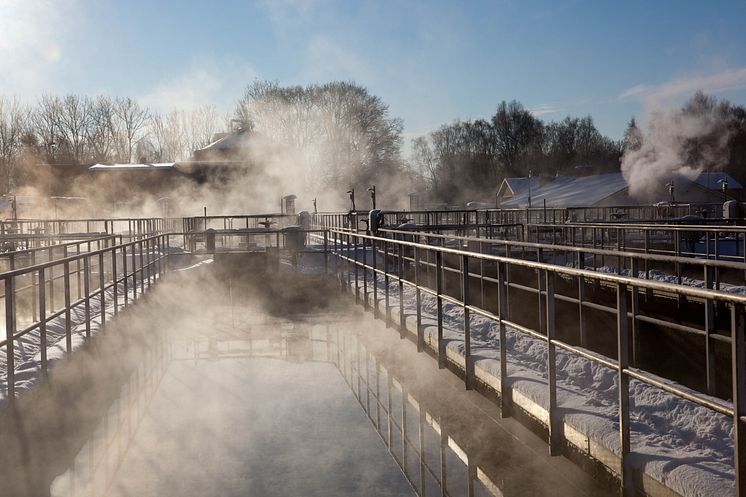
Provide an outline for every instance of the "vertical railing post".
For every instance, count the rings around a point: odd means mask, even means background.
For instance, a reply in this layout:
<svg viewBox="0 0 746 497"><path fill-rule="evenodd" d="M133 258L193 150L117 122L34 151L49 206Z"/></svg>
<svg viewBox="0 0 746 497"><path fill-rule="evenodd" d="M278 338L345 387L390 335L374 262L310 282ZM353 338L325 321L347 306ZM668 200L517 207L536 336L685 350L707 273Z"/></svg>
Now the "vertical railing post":
<svg viewBox="0 0 746 497"><path fill-rule="evenodd" d="M127 251L127 246L123 244L122 250L123 262L122 260L123 282L124 301L124 305L126 308L129 304L129 278L128 274Z"/></svg>
<svg viewBox="0 0 746 497"><path fill-rule="evenodd" d="M358 256L358 238L356 234L353 234L352 237L354 241L353 261L352 259L354 270L354 278L355 288L354 286L355 303L359 304L360 297L359 290L359 279Z"/></svg>
<svg viewBox="0 0 746 497"><path fill-rule="evenodd" d="M505 319L509 319L509 311L507 303L506 278L507 263L497 262L498 282L498 314L499 336L500 358L500 403L501 417L506 417L510 416L511 408L511 398L508 379L507 356L507 336Z"/></svg>
<svg viewBox="0 0 746 497"><path fill-rule="evenodd" d="M391 313L390 302L389 285L390 281L389 272L389 242L385 240L384 245L384 270L385 314L385 321L387 329L391 326Z"/></svg>
<svg viewBox="0 0 746 497"><path fill-rule="evenodd" d="M639 329L637 317L639 313L639 287L636 285L632 285L631 290L631 345L630 343L632 365L638 368L641 357ZM639 263L636 257L632 257L630 263L631 270L633 278L638 278L639 274Z"/></svg>
<svg viewBox="0 0 746 497"><path fill-rule="evenodd" d="M324 271L325 275L328 274L329 251L328 236L328 232L326 229L323 233L324 237Z"/></svg>
<svg viewBox="0 0 746 497"><path fill-rule="evenodd" d="M418 247L414 247L415 282L416 296L416 321L417 343L417 351L421 353L424 349L424 334L422 325L421 302L420 277L420 256Z"/></svg>
<svg viewBox="0 0 746 497"><path fill-rule="evenodd" d="M144 243L142 237L138 240L139 258L139 268L140 276L139 274L140 282L140 290L141 296L145 291L145 282L146 274L145 276L144 255Z"/></svg>
<svg viewBox="0 0 746 497"><path fill-rule="evenodd" d="M362 256L363 283L363 305L364 309L368 309L368 281L367 258L367 238L362 238L363 245Z"/></svg>
<svg viewBox="0 0 746 497"><path fill-rule="evenodd" d="M557 375L556 346L554 342L556 335L555 288L555 273L546 269L544 273L546 296L546 318L547 348L548 352L547 357L548 386L549 390L549 443L550 455L559 455L562 451L562 417L559 408L557 398Z"/></svg>
<svg viewBox="0 0 746 497"><path fill-rule="evenodd" d="M464 347L465 365L465 385L467 390L472 389L473 383L474 366L471 351L470 321L469 300L469 259L467 255L463 255L461 259L461 276L463 316Z"/></svg>
<svg viewBox="0 0 746 497"><path fill-rule="evenodd" d="M443 420L441 417L439 420L440 450L439 449L440 456L440 475L441 497L446 497L450 494L447 491L447 471L446 467L448 442L448 436L443 425Z"/></svg>
<svg viewBox="0 0 746 497"><path fill-rule="evenodd" d="M544 334L545 330L544 316L543 314L544 310L543 287L545 282L540 269L537 272L537 291L538 313L538 326L537 331ZM543 248L537 248L536 252L537 258L537 262L543 262Z"/></svg>
<svg viewBox="0 0 746 497"><path fill-rule="evenodd" d="M114 309L114 314L117 315L118 313L118 288L117 265L117 261L116 248L112 248L111 252L112 266L113 295Z"/></svg>
<svg viewBox="0 0 746 497"><path fill-rule="evenodd" d="M14 402L15 398L15 358L14 354L15 326L14 289L14 276L7 276L5 279L5 304L6 326L6 364L7 370L6 374L7 380L7 397L9 402Z"/></svg>
<svg viewBox="0 0 746 497"><path fill-rule="evenodd" d="M72 342L71 309L70 286L70 272L69 263L67 260L63 265L64 301L65 309L64 313L65 317L65 332L66 354L69 356L72 352Z"/></svg>
<svg viewBox="0 0 746 497"><path fill-rule="evenodd" d="M85 335L86 339L90 339L91 335L91 323L90 300L90 256L86 254L83 258L84 286L84 301L85 323Z"/></svg>
<svg viewBox="0 0 746 497"><path fill-rule="evenodd" d="M443 292L443 273L442 269L443 263L443 253L440 251L436 251L436 293L437 315L437 330L438 352L438 367L441 369L445 368L446 364L446 347L443 334L443 300L442 296Z"/></svg>
<svg viewBox="0 0 746 497"><path fill-rule="evenodd" d="M106 319L106 304L105 293L104 256L104 252L99 252L98 256L99 274L100 303L100 308L101 328L103 329Z"/></svg>
<svg viewBox="0 0 746 497"><path fill-rule="evenodd" d="M373 295L373 313L374 317L378 317L379 314L378 309L378 286L377 259L378 257L376 240L371 238L372 260L372 273Z"/></svg>
<svg viewBox="0 0 746 497"><path fill-rule="evenodd" d="M398 265L397 270L399 295L399 316L400 334L400 338L404 339L406 335L406 322L404 313L403 276L403 251L402 246L399 242L397 245L397 261Z"/></svg>
<svg viewBox="0 0 746 497"><path fill-rule="evenodd" d="M709 298L705 300L705 347L706 375L707 391L709 395L716 395L716 380L715 355L713 335L715 331L715 305L713 300ZM704 273L705 284L707 289L712 289L714 281L712 267L705 265L704 269Z"/></svg>
<svg viewBox="0 0 746 497"><path fill-rule="evenodd" d="M629 333L627 313L627 288L626 284L618 283L617 288L617 357L618 365L617 369L618 399L619 407L618 418L621 454L620 479L624 495L633 495L633 483L631 471L629 464L630 442L630 423L629 378L625 372L629 365L630 348L629 343Z"/></svg>
<svg viewBox="0 0 746 497"><path fill-rule="evenodd" d="M734 460L736 496L741 497L746 496L746 428L742 419L746 414L746 338L744 306L740 305L733 305L731 309L731 341L733 400L734 413L733 414Z"/></svg>
<svg viewBox="0 0 746 497"><path fill-rule="evenodd" d="M584 276L578 276L578 301L579 323L579 342L581 347L587 347L587 316L583 305L587 296L587 288L586 281ZM585 269L585 254L582 252L577 252L577 267L582 270Z"/></svg>
<svg viewBox="0 0 746 497"><path fill-rule="evenodd" d="M47 335L46 302L46 285L44 284L45 278L45 271L42 266L39 270L38 280L43 283L38 286L39 310L39 325L42 369L42 373L46 377L48 373L47 348Z"/></svg>

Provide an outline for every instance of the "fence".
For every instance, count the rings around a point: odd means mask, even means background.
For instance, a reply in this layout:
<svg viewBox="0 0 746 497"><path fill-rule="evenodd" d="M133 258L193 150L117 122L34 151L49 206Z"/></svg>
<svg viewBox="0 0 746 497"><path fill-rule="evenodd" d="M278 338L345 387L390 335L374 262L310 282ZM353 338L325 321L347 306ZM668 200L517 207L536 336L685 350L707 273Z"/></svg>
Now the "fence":
<svg viewBox="0 0 746 497"><path fill-rule="evenodd" d="M511 412L510 400L506 342L506 327L547 343L548 353L547 359L549 412L548 425L550 453L559 454L564 442L561 438L562 420L557 403L557 373L556 352L560 349L615 371L619 388L618 421L621 450L620 480L627 494L631 495L634 488L629 461L630 451L630 380L636 380L732 418L734 425L734 457L737 495L746 497L746 338L744 312L746 297L732 294L553 265L418 243L414 241L395 240L333 229L332 251L344 270L342 280L367 307L371 295L375 303L373 312L378 313L378 284L368 285L369 274L384 277L384 305L387 323L391 321L389 280L398 283L400 297L404 284L416 289L416 325L418 350L425 350L425 340L422 322L422 294L429 294L437 300L437 355L439 366L446 366L446 351L443 336L443 302L449 302L460 307L463 313L464 359L464 377L467 388L472 388L475 380L474 365L471 348L470 313L495 321L499 325L500 361L500 392L501 412L506 416ZM668 293L727 307L730 311L730 336L713 334L711 329L696 330L706 338L706 353L710 354L713 340L727 342L731 347L732 405L689 390L631 366L631 329L641 316L635 314L637 295L648 291ZM558 278L588 282L597 281L615 289L616 301L612 309L616 316L616 357L604 357L568 341L559 340L556 332L557 302L568 302L578 305L580 310L598 305L584 300L581 292L577 298L556 293ZM511 272L519 268L535 271L540 275L538 294L543 304L539 308L539 321L545 323L538 330L523 326L510 320L510 291L519 288L509 280ZM470 261L489 261L496 266L497 312L493 313L473 303L469 295ZM460 260L459 274L461 281L460 298L455 298L443 292L445 266L443 260L446 255ZM423 278L420 261L424 259L434 267L435 285ZM405 320L403 298L399 298L399 321L403 333ZM414 277L405 275L405 267L412 260ZM389 270L389 259L395 260L395 270ZM373 255L368 262L366 254L369 246ZM583 334L583 325L579 324L579 335ZM412 258L405 262L405 255Z"/></svg>
<svg viewBox="0 0 746 497"><path fill-rule="evenodd" d="M12 402L15 397L15 360L26 355L24 338L33 334L38 335L38 350L40 354L40 369L44 376L48 370L47 347L47 328L53 320L62 319L64 323L64 348L66 355L73 351L73 311L82 308L84 317L79 324L85 327L84 334L86 339L90 338L94 315L92 304L98 304L98 317L102 326L106 323L108 305L112 306L114 314L144 293L168 267L167 261L169 241L167 235L157 235L139 239L135 241L113 245L113 239L101 239L104 247L0 273L3 291L0 297L4 301L5 338L0 343L0 348L4 349L4 358L7 382L7 399Z"/></svg>
<svg viewBox="0 0 746 497"><path fill-rule="evenodd" d="M527 240L536 242L565 244L575 246L624 250L679 256L703 257L742 262L746 262L746 226L715 226L709 225L689 226L662 224L613 224L579 223L562 225L542 224L532 224L527 226Z"/></svg>

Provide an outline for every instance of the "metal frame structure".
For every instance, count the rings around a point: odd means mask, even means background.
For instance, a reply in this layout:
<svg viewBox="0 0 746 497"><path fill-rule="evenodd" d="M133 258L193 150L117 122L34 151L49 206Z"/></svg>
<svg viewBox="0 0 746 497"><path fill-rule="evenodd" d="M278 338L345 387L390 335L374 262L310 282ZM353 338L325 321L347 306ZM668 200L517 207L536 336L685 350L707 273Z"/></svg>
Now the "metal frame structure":
<svg viewBox="0 0 746 497"><path fill-rule="evenodd" d="M405 240L395 240L341 230L332 230L332 250L342 272L341 283L367 306L371 295L374 300L374 307L378 309L377 284L369 292L367 274L384 277L386 321L390 324L389 281L398 283L400 291L404 285L417 289L417 336L418 350L424 342L424 333L420 316L421 302L419 297L423 292L432 295L438 301L437 355L440 368L445 366L446 354L443 338L442 303L449 302L462 308L464 313L464 380L467 389L474 387L474 360L471 353L469 321L470 312L492 320L499 324L500 344L506 344L506 326L547 343L548 351L549 445L551 454L560 454L562 449L562 418L557 403L556 351L560 349L616 371L619 388L619 437L622 450L620 480L625 493L632 496L634 487L629 459L630 451L630 405L629 382L634 379L714 411L732 418L734 425L734 458L737 496L746 496L746 370L746 336L744 315L746 296L584 270L418 243ZM717 337L731 345L731 369L733 388L733 406L706 395L692 391L630 366L631 344L630 317L640 319L634 315L635 295L647 291L667 293L727 306L730 313L730 336ZM556 300L567 298L555 292L558 277L599 282L616 288L617 344L617 357L604 357L556 338ZM512 268L523 268L536 271L541 279L539 294L544 304L541 311L545 320L544 330L531 329L511 321L508 313L511 284L508 277ZM420 281L419 271L415 271L414 279L406 277L403 270L405 251L410 251L417 267L425 254L428 260L435 260L435 272L438 276L444 272L443 255L461 259L460 273L462 278L461 299L444 294L440 284L434 289ZM499 308L496 314L474 304L468 294L470 261L489 261L497 267L498 296ZM508 381L507 354L505 348L500 348L501 414L510 416L511 407L507 390ZM399 298L399 320L402 336L405 335L403 301ZM376 255L370 264L364 257L369 246ZM396 270L389 271L389 257L396 259ZM377 264L378 255L383 255L383 265ZM580 297L580 306L593 304L584 301ZM354 274L354 288L351 279Z"/></svg>

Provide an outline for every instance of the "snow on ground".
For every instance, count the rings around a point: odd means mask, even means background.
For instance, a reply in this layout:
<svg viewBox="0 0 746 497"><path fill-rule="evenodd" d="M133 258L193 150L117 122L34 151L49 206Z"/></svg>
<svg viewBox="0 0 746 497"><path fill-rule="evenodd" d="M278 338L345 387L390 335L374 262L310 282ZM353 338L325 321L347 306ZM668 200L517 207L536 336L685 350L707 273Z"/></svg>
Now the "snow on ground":
<svg viewBox="0 0 746 497"><path fill-rule="evenodd" d="M647 279L666 282L674 284L678 284L678 276L655 270L648 270ZM733 285L721 282L719 290L725 292L742 295L746 295L746 286ZM594 269L599 272L624 275L625 276L632 276L631 269L626 269L618 270L618 268L613 266L604 266ZM681 283L683 285L698 288L705 288L706 284L703 280L682 276ZM637 277L641 279L646 279L646 275L645 271L639 271ZM589 270L595 270L592 268L585 268Z"/></svg>
<svg viewBox="0 0 746 497"><path fill-rule="evenodd" d="M721 495L735 495L733 462L733 424L730 418L633 379L630 383L631 435L632 447L631 464L666 486L686 497ZM565 424L618 456L620 452L618 425L618 383L615 371L557 348L558 399ZM508 380L515 399L517 393L548 410L547 344L509 327L507 331ZM481 369L497 379L500 374L499 349L499 330L497 322L473 314L470 318L471 346L477 372ZM443 333L447 349L458 354L463 366L463 308L448 302L443 302ZM422 292L421 297L421 312L425 342L434 347L437 342L437 302L434 296ZM403 292L405 319L411 329L416 327L416 291L405 284ZM389 280L389 303L394 321L398 321L399 301L399 286L393 277ZM385 284L382 275L377 276L379 306L383 305ZM368 273L368 297L372 299L373 277ZM359 290L362 295L363 275L359 272ZM354 274L349 279L354 286ZM664 383L676 384L661 378Z"/></svg>

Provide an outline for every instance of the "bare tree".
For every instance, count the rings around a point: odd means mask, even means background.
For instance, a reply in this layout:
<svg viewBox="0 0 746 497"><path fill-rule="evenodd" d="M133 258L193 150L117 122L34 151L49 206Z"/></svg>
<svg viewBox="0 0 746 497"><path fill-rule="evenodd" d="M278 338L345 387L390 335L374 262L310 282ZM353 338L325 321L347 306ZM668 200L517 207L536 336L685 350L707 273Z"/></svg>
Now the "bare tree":
<svg viewBox="0 0 746 497"><path fill-rule="evenodd" d="M10 99L0 96L0 171L2 172L3 184L2 183L3 192L8 193L14 189L14 175L17 159L20 154L23 136L26 132L28 123L28 110L15 99Z"/></svg>
<svg viewBox="0 0 746 497"><path fill-rule="evenodd" d="M78 164L86 162L89 158L87 152L89 127L93 116L92 111L93 107L90 98L76 95L68 94L60 101L60 110L57 123L60 135L62 139L62 145L66 151L68 160Z"/></svg>
<svg viewBox="0 0 746 497"><path fill-rule="evenodd" d="M119 98L115 101L114 112L122 128L123 157L128 162L133 161L133 152L138 141L142 138L151 114L147 108L142 108L139 103L131 98L127 97L125 98Z"/></svg>
<svg viewBox="0 0 746 497"><path fill-rule="evenodd" d="M235 116L244 129L255 130L288 150L294 151L293 155L301 164L308 188L337 187L359 183L363 184L400 172L401 121L388 116L388 108L379 97L372 95L364 88L353 83L337 82L319 85L281 87L275 82L263 81L250 84L237 106Z"/></svg>
<svg viewBox="0 0 746 497"><path fill-rule="evenodd" d="M60 150L61 134L59 122L61 111L61 102L58 96L44 95L39 99L36 109L32 112L31 117L32 129L38 140L40 151L45 157L45 160L50 163L57 161Z"/></svg>

